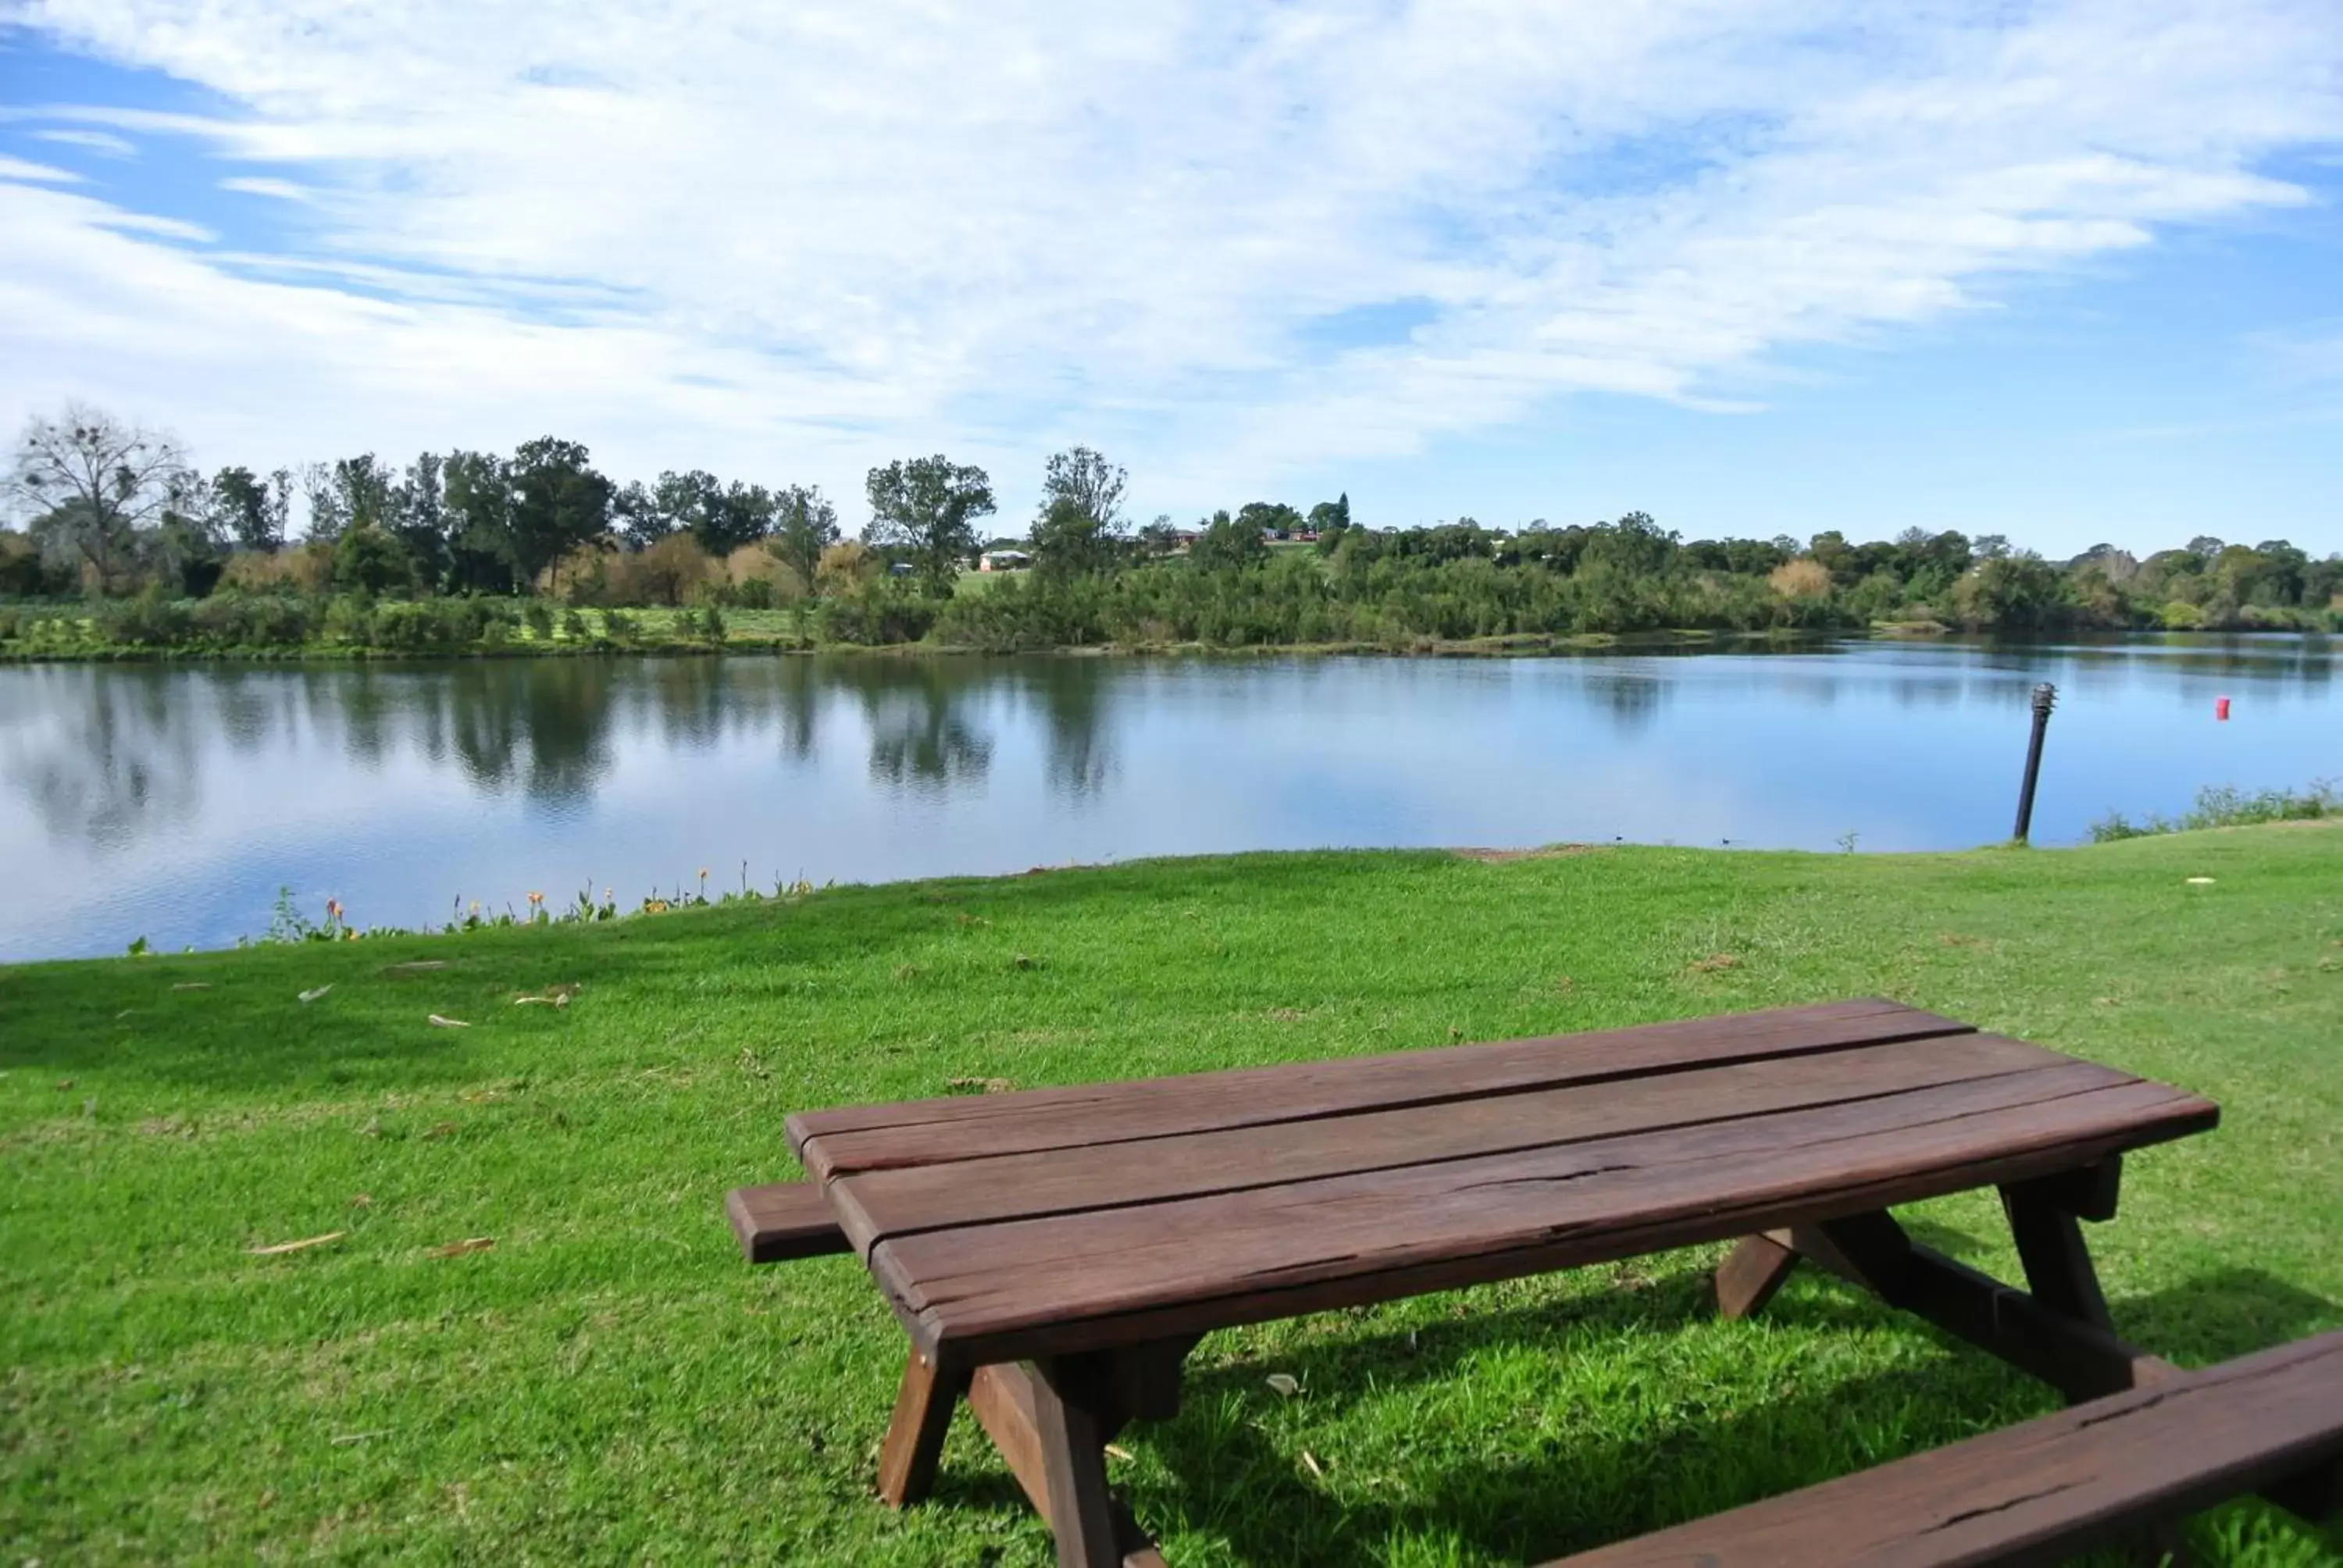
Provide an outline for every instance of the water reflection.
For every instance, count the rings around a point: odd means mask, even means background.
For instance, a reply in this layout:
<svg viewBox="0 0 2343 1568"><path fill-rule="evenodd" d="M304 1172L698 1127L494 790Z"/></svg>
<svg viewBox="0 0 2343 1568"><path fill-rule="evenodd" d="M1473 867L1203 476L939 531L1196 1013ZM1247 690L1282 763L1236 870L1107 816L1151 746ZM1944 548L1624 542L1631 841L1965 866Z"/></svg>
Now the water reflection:
<svg viewBox="0 0 2343 1568"><path fill-rule="evenodd" d="M900 786L972 785L983 781L991 763L992 742L975 719L973 706L985 668L960 660L919 659L890 660L856 686L870 730L870 777L875 781Z"/></svg>
<svg viewBox="0 0 2343 1568"><path fill-rule="evenodd" d="M0 669L0 849L25 894L0 913L0 956L115 950L131 935L217 943L263 928L277 885L346 896L379 921L437 919L455 887L502 897L578 875L642 886L742 857L817 879L862 879L1151 853L1332 843L1518 843L1613 837L1827 848L1852 830L1868 849L1972 844L2004 833L2032 684L2061 685L2036 831L2071 840L2104 810L2176 812L2206 783L2266 787L2343 776L2331 644L2318 638L2172 638L2054 645L1872 643L1714 656L1645 654L1535 661L704 658L519 660L367 667L65 667ZM2214 723L2213 696L2234 698L2236 722Z"/></svg>
<svg viewBox="0 0 2343 1568"><path fill-rule="evenodd" d="M42 668L25 672L37 686L31 713L4 713L12 742L5 752L7 782L31 804L44 830L52 837L78 837L98 844L126 847L140 835L191 818L200 807L201 789L195 733L186 724L173 722L179 710L159 684L93 680L94 671Z"/></svg>

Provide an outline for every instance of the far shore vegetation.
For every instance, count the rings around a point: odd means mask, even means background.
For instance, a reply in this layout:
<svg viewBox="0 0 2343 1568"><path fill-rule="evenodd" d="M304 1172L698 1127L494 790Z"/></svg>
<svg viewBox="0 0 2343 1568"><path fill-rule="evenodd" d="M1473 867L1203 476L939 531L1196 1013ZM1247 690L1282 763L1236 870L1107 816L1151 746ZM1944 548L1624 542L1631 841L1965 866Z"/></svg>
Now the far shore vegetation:
<svg viewBox="0 0 2343 1568"><path fill-rule="evenodd" d="M621 484L596 469L584 445L548 436L511 452L425 452L402 467L370 453L264 475L233 465L205 474L169 437L77 405L25 427L4 480L15 528L0 528L0 658L766 649L914 645L988 651L1191 647L1523 651L1626 636L1982 632L2025 636L2123 629L2343 631L2343 554L2318 558L2282 539L2247 545L2208 536L2142 558L2107 543L2056 562L1996 536L1913 530L1860 544L1841 535L1687 540L1641 511L1591 524L1484 525L1468 516L1426 527L1377 529L1354 522L1347 495L1307 507L1260 499L1182 525L1167 515L1138 527L1123 509L1127 472L1083 446L1048 457L1041 508L1021 536L985 532L998 508L985 470L933 455L871 469L860 538L846 538L836 506L814 486L768 487L694 470Z"/></svg>

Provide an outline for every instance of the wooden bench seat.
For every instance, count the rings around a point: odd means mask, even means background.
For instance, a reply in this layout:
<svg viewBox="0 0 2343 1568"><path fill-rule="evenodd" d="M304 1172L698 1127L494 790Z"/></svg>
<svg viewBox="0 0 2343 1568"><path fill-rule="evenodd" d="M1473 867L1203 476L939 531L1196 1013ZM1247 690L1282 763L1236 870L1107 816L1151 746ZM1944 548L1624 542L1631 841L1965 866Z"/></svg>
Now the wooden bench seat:
<svg viewBox="0 0 2343 1568"><path fill-rule="evenodd" d="M850 1244L816 1185L803 1181L736 1189L727 1194L726 1212L748 1262L760 1264L851 1251Z"/></svg>
<svg viewBox="0 0 2343 1568"><path fill-rule="evenodd" d="M2343 1508L2343 1331L2241 1358L1787 1494L1569 1558L1568 1568L1773 1568L1789 1564L1950 1568L1966 1564L2054 1563L2095 1545L2167 1523L2256 1490L2316 1520Z"/></svg>

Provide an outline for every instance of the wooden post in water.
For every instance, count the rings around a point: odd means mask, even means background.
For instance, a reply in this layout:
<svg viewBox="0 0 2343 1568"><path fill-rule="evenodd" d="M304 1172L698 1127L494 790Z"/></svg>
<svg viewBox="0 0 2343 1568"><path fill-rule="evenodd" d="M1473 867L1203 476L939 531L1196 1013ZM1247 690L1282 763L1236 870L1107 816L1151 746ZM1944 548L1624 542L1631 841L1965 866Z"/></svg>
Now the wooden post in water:
<svg viewBox="0 0 2343 1568"><path fill-rule="evenodd" d="M2031 699L2032 730L2024 772L2014 833L2015 840L2022 844L2028 840L2031 819L2046 727L2056 699L2056 688L2052 683L2041 682L2034 688Z"/></svg>

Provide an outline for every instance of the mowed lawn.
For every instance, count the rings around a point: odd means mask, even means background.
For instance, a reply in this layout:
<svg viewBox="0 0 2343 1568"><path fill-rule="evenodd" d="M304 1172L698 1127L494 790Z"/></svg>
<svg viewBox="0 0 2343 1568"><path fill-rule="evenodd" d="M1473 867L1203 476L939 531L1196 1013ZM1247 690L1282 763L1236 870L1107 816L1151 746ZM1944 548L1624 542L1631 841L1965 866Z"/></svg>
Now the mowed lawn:
<svg viewBox="0 0 2343 1568"><path fill-rule="evenodd" d="M869 1493L902 1351L900 1332L851 1259L749 1269L719 1212L729 1186L795 1176L780 1126L791 1108L949 1093L956 1078L1031 1086L1492 1039L1876 993L2207 1093L2225 1108L2219 1131L2131 1158L2119 1219L2090 1231L2121 1332L2190 1365L2343 1324L2343 827L2308 825L2188 834L2069 850L1886 857L1614 849L1493 862L1434 853L1262 855L822 892L801 900L564 928L0 969L0 1544L7 1563L332 1561L1046 1564L1051 1543L963 1412L934 1503L896 1516ZM1829 1281L1802 1272L1759 1322L1721 1323L1708 1302L1712 1249L1212 1336L1198 1349L1182 1414L1122 1436L1112 1472L1175 1564L1516 1563L1585 1546L1957 1439L2050 1408L2046 1391ZM2199 1524L2214 1562L2343 1564L2338 1543L2245 1503ZM1972 1196L1909 1211L1922 1239L2008 1278L2016 1271L1992 1201ZM581 987L567 1008L514 1002L564 984ZM273 1256L250 1249L336 1232L339 1240Z"/></svg>

